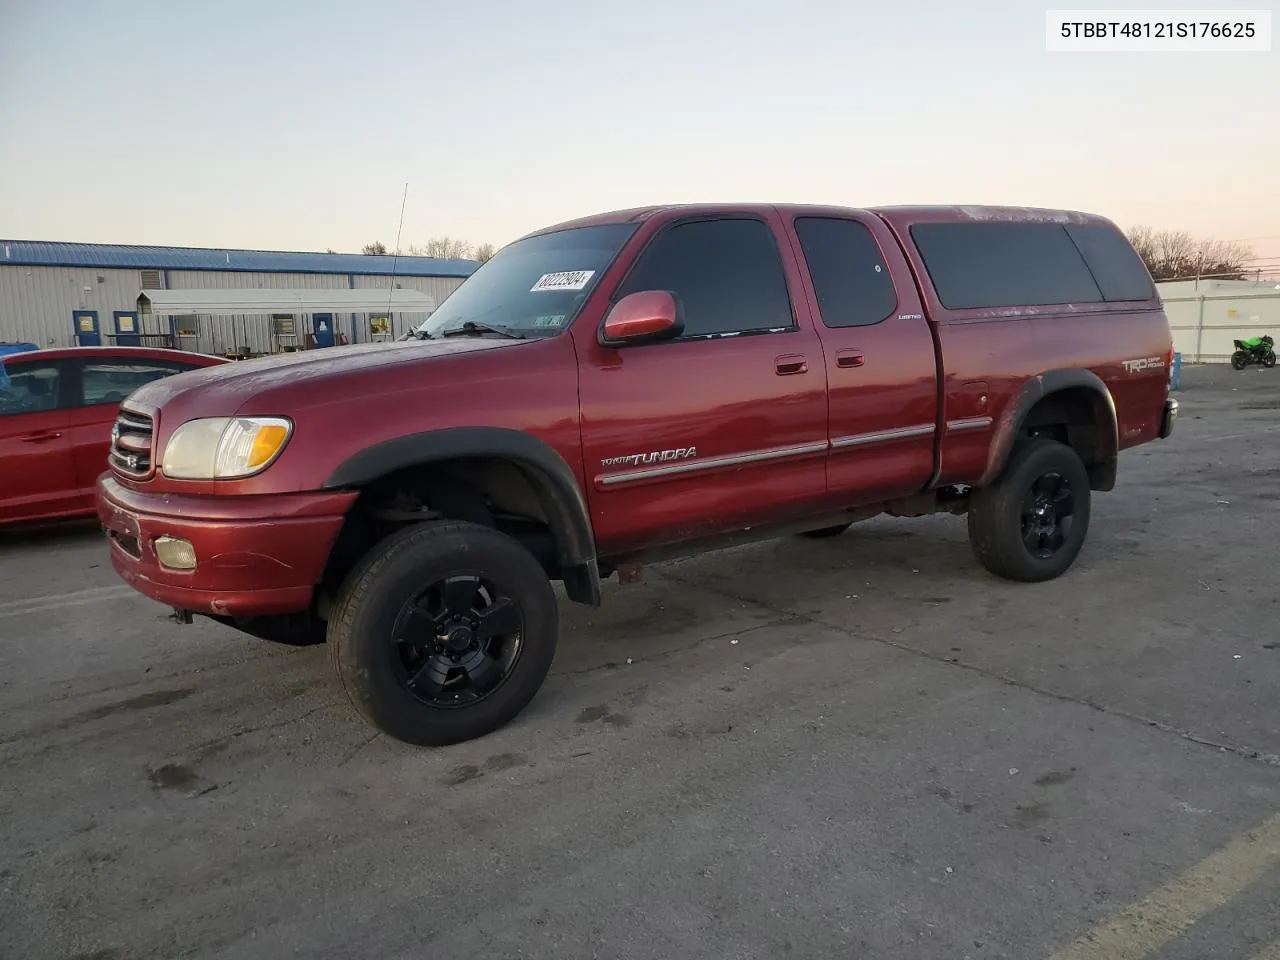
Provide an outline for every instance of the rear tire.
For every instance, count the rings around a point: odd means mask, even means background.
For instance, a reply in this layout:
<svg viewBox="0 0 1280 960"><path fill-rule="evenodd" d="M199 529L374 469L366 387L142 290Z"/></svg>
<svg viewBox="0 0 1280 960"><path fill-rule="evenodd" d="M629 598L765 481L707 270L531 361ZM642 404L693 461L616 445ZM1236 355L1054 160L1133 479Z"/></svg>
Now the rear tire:
<svg viewBox="0 0 1280 960"><path fill-rule="evenodd" d="M812 539L822 539L833 538L842 534L848 530L853 524L850 522L842 524L803 532L799 536Z"/></svg>
<svg viewBox="0 0 1280 960"><path fill-rule="evenodd" d="M470 523L447 521L422 523L394 534L376 545L348 576L330 619L329 646L332 665L353 706L374 726L397 739L414 745L439 746L475 739L499 729L520 713L536 695L552 663L558 636L555 594L541 565L518 541L492 528Z"/></svg>
<svg viewBox="0 0 1280 960"><path fill-rule="evenodd" d="M1042 582L1061 576L1074 562L1086 538L1090 519L1091 493L1086 467L1073 449L1057 441L1037 438L1017 447L996 484L972 491L968 516L968 530L972 550L981 564L990 572L1005 579L1022 582Z"/></svg>
<svg viewBox="0 0 1280 960"><path fill-rule="evenodd" d="M1245 369L1249 365L1250 359L1248 354L1243 351L1236 351L1231 357L1231 367L1237 371Z"/></svg>

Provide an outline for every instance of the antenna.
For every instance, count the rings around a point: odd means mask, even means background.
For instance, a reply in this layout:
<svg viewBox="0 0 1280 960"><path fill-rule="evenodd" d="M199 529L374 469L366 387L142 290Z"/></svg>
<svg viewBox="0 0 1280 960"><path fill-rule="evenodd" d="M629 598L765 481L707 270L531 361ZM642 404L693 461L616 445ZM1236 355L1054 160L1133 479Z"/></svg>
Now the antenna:
<svg viewBox="0 0 1280 960"><path fill-rule="evenodd" d="M395 247L393 253L393 264L389 284L388 307L388 319L390 323L391 308L398 260L405 208L407 200L408 181L405 185L399 224L397 230Z"/></svg>

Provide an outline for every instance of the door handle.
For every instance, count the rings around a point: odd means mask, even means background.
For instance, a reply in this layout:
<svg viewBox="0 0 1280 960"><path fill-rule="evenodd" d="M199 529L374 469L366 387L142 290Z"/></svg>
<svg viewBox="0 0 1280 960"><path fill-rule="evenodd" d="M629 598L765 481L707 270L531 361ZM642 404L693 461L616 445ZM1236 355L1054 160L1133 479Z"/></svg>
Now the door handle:
<svg viewBox="0 0 1280 960"><path fill-rule="evenodd" d="M864 363L864 355L861 350L853 349L839 351L836 356L837 366L842 368L861 367Z"/></svg>
<svg viewBox="0 0 1280 960"><path fill-rule="evenodd" d="M784 355L775 358L775 370L778 375L782 376L807 373L807 359L802 355Z"/></svg>
<svg viewBox="0 0 1280 960"><path fill-rule="evenodd" d="M22 437L23 442L36 443L47 442L61 438L62 434L58 432L43 432L45 433L30 434Z"/></svg>

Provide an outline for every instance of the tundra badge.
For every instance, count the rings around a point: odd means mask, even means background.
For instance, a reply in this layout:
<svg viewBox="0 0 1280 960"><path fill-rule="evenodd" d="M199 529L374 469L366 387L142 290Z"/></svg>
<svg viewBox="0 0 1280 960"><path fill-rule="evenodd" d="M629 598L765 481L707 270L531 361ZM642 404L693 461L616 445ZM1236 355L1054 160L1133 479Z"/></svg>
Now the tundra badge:
<svg viewBox="0 0 1280 960"><path fill-rule="evenodd" d="M601 464L606 467L623 465L634 466L665 462L685 460L697 456L696 447L688 447L641 453L602 459Z"/></svg>

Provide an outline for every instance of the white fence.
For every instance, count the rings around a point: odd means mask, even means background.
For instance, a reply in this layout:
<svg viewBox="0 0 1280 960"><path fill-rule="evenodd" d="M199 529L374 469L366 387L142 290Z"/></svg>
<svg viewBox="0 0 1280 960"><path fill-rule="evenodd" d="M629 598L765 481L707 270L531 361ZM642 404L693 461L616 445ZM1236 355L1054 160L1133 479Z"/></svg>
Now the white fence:
<svg viewBox="0 0 1280 960"><path fill-rule="evenodd" d="M1271 285L1238 289L1215 289L1204 284L1198 291L1189 284L1178 284L1183 290L1162 292L1164 308L1172 329L1175 347L1185 363L1227 361L1234 349L1233 340L1269 334L1280 340L1280 290Z"/></svg>

